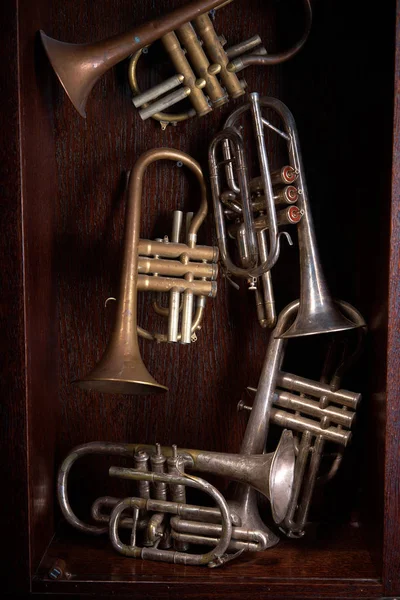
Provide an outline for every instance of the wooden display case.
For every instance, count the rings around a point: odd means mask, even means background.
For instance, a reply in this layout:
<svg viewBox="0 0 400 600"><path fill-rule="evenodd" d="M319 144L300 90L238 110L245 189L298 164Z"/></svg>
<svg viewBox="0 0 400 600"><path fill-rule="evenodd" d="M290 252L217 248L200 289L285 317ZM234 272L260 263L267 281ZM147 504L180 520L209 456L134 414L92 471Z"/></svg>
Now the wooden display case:
<svg viewBox="0 0 400 600"><path fill-rule="evenodd" d="M88 538L63 525L55 495L57 466L74 445L95 440L153 442L237 453L243 434L246 416L236 414L236 405L245 386L257 383L268 339L258 325L252 300L246 290L236 292L220 277L218 297L208 303L204 326L192 347L141 344L144 361L155 378L170 387L166 397L133 398L84 392L70 384L72 380L89 372L103 351L111 329L113 308L104 308L104 300L116 293L121 262L126 174L138 156L150 147L171 146L189 152L207 170L207 145L240 99L209 115L163 131L153 122L142 122L131 103L124 61L104 76L90 95L86 121L75 111L52 72L37 35L40 28L56 39L72 42L99 40L144 22L182 3L178 0L140 1L40 0L6 0L1 4L2 56L2 172L1 251L3 280L0 317L2 325L2 501L5 590L10 593L92 595L161 599L184 598L376 598L400 596L400 395L399 214L400 168L398 86L400 55L396 47L396 7L393 1L374 3L315 0L313 29L304 51L287 64L266 69L250 68L245 76L250 90L280 98L291 108L298 126L323 265L333 294L353 303L364 315L369 327L366 352L344 387L364 393L355 435L341 473L325 493L317 524L303 540L285 540L265 553L245 555L221 569L212 570L131 560L115 554L106 538ZM214 25L233 44L257 32L271 51L289 46L300 33L302 16L298 1L237 0L219 11ZM141 236L156 237L168 233L171 209L196 207L193 183L176 168L151 168L145 183ZM79 513L96 497L112 490L105 463L90 461L77 468L70 490ZM298 254L286 248L273 274L279 307L298 296ZM292 362L299 375L313 363L314 355L293 342ZM139 323L154 327L149 298L142 297L138 309ZM214 241L212 211L200 239L204 244ZM66 572L60 579L50 580L49 572L58 560ZM143 87L157 76L140 70Z"/></svg>

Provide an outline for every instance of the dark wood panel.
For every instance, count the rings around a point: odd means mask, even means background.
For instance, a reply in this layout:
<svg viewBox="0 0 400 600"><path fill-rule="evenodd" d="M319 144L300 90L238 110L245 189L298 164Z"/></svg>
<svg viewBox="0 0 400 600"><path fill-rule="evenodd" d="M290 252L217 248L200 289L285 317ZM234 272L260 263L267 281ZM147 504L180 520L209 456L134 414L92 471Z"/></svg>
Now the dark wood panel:
<svg viewBox="0 0 400 600"><path fill-rule="evenodd" d="M173 599L182 593L183 597L197 598L228 597L247 597L251 594L261 598L278 597L305 597L313 595L323 597L379 597L381 588L375 568L358 529L346 526L337 531L321 529L308 539L304 539L299 543L287 540L267 552L246 554L221 569L210 569L128 559L115 554L106 538L97 538L94 545L92 539L72 534L66 530L56 537L43 560L33 587L34 591L75 592L105 593L108 589L122 595L130 589L141 597L151 593L164 595L168 592ZM55 581L49 581L47 574L57 559L64 561L65 578ZM107 588L107 582L113 580L112 587Z"/></svg>
<svg viewBox="0 0 400 600"><path fill-rule="evenodd" d="M41 0L33 3L22 2L19 12L19 46L21 134L20 147L22 164L21 173L22 182L25 298L27 403L29 414L29 448L28 452L29 468L31 555L31 568L34 573L53 534L54 484L54 455L58 405L57 344L58 321L56 311L55 273L54 264L54 217L57 197L53 118L50 74L47 67L47 60L37 32L40 27L45 27L49 17L49 1Z"/></svg>
<svg viewBox="0 0 400 600"><path fill-rule="evenodd" d="M400 449L400 405L399 401L400 379L400 115L399 92L400 70L400 2L397 3L396 40L397 40L395 70L395 103L393 137L393 164L391 226L390 272L389 291L389 331L387 363L387 411L386 434L385 489L385 518L384 567L385 595L392 596L400 594Z"/></svg>
<svg viewBox="0 0 400 600"><path fill-rule="evenodd" d="M309 41L300 55L286 64L283 70L283 98L293 109L298 125L321 257L333 295L353 303L364 315L369 329L364 352L355 368L346 379L345 385L363 393L352 444L336 484L334 498L352 510L351 518L361 521L378 564L382 559L384 500L383 496L384 482L386 402L386 355L388 324L388 303L387 292L389 279L391 146L392 140L394 29L395 2L387 2L378 9L371 3L317 2L314 8L314 22ZM361 43L365 31L376 31L378 43L371 45Z"/></svg>
<svg viewBox="0 0 400 600"><path fill-rule="evenodd" d="M23 267L21 186L19 90L18 83L18 37L17 2L11 0L0 4L1 55L0 86L2 93L2 109L0 113L0 128L2 139L0 146L1 198L0 225L1 288L0 317L1 369L0 436L1 450L0 475L2 484L1 505L0 511L3 516L3 535L7 542L7 552L1 563L1 577L5 591L16 592L29 589L29 528L28 505L26 399L24 329L24 290Z"/></svg>

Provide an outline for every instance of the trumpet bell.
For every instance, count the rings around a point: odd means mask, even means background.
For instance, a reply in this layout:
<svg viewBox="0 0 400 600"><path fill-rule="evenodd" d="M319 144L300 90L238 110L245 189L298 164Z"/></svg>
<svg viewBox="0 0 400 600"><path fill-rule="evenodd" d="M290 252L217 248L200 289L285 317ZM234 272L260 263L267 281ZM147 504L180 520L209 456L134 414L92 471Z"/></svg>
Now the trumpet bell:
<svg viewBox="0 0 400 600"><path fill-rule="evenodd" d="M354 323L342 315L336 308L331 300L322 302L318 305L311 308L303 302L301 302L297 316L292 325L282 334L279 337L284 339L326 333L338 332L360 327L360 325Z"/></svg>
<svg viewBox="0 0 400 600"><path fill-rule="evenodd" d="M73 382L82 389L93 390L102 393L124 394L135 395L154 394L168 391L168 388L158 383L148 371L138 351L133 355L129 356L125 356L116 348L107 349L102 359L96 366L90 374L84 378Z"/></svg>
<svg viewBox="0 0 400 600"><path fill-rule="evenodd" d="M289 430L283 430L278 446L274 452L269 475L269 496L271 504L272 516L276 524L282 523L287 513L292 495L294 482L295 456L293 433Z"/></svg>
<svg viewBox="0 0 400 600"><path fill-rule="evenodd" d="M85 106L89 95L94 85L104 72L101 68L93 69L94 58L93 55L93 46L86 44L74 44L62 42L47 36L41 29L40 34L43 45L50 62L60 82L69 98L76 109L83 118L86 118Z"/></svg>

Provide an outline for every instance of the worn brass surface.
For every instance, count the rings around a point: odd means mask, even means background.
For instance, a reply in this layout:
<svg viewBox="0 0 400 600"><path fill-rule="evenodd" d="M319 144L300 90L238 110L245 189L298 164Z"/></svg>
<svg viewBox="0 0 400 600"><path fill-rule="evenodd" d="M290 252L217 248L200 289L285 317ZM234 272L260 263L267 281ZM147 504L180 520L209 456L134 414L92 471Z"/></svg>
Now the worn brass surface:
<svg viewBox="0 0 400 600"><path fill-rule="evenodd" d="M87 117L85 108L88 97L94 85L103 74L118 63L137 51L189 21L198 14L212 9L222 4L220 0L192 0L192 2L150 22L131 29L127 32L93 44L68 44L51 38L41 31L41 39L52 66L71 101L82 117Z"/></svg>
<svg viewBox="0 0 400 600"><path fill-rule="evenodd" d="M236 75L227 71L226 66L229 62L228 57L220 41L208 14L204 13L193 20L195 27L207 50L208 55L213 62L222 66L219 75L230 96L233 98L237 98L245 93L240 81Z"/></svg>
<svg viewBox="0 0 400 600"><path fill-rule="evenodd" d="M202 78L206 81L205 90L214 106L220 106L226 102L228 97L214 73L216 69L219 73L221 69L219 64L215 63L211 65L201 45L193 26L189 22L177 29L177 35L186 49L189 57L198 76Z"/></svg>
<svg viewBox="0 0 400 600"><path fill-rule="evenodd" d="M156 382L148 372L140 356L137 334L160 341L177 341L181 339L177 333L180 294L184 293L184 305L188 293L197 297L198 305L194 318L191 310L193 301L184 312L186 322L181 326L185 332L183 343L189 343L194 328L199 328L204 309L205 296L214 297L218 288L215 279L217 272L216 265L199 264L191 263L191 257L203 261L209 258L215 262L219 252L212 248L196 246L198 230L207 215L207 205L206 188L201 168L197 162L184 152L167 148L160 148L148 151L137 160L130 175L126 216L125 240L124 255L116 319L110 340L102 359L88 376L75 382L82 388L103 392L127 394L143 394L167 391L166 387ZM144 173L150 164L161 159L175 161L188 167L195 175L200 188L201 201L199 209L191 221L187 235L187 244L170 243L166 240L162 242L151 242L144 239L140 245L139 232L143 182ZM169 334L166 338L160 334L153 335L137 326L137 291L147 291L170 292L171 298L175 298L178 310L173 312L171 304L169 312ZM149 270L157 273L155 264L164 275L141 275L138 271ZM138 258L142 249L144 254L152 254L156 258ZM166 256L180 260L163 260L158 256ZM181 223L180 214L177 213L175 221ZM154 252L159 247L160 253Z"/></svg>
<svg viewBox="0 0 400 600"><path fill-rule="evenodd" d="M184 77L184 84L191 89L190 97L191 101L198 115L203 116L212 110L203 91L197 86L197 78L190 65L183 51L177 36L174 32L171 32L162 37L163 44L168 52L175 67L178 73L181 73Z"/></svg>

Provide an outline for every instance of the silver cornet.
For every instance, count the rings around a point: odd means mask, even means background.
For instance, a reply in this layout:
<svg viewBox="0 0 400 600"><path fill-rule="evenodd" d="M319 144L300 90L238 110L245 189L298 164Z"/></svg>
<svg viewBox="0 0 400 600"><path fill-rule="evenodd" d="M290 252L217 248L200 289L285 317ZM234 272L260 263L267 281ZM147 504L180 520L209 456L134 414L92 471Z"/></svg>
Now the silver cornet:
<svg viewBox="0 0 400 600"><path fill-rule="evenodd" d="M328 289L319 258L296 125L292 114L281 101L268 97L260 98L257 92L249 94L249 102L235 110L225 122L225 127L211 142L209 153L210 176L217 235L221 258L226 274L249 279L250 288L257 291L256 297L259 321L263 327L273 327L276 319L270 271L278 260L280 252L280 237L284 234L291 245L292 243L289 233L278 228L287 225L296 225L299 240L301 281L300 308L295 323L281 335L291 337L350 329L358 326L342 315L335 306ZM249 110L251 114L256 144L260 176L249 180L242 136L239 131L240 119ZM267 130L285 139L288 153L288 164L275 171L270 170L265 138ZM274 126L262 113L263 108L271 109L279 115L283 124L283 129ZM241 264L236 265L230 256L228 248L229 235L236 240ZM222 148L223 159L218 160L218 148ZM225 172L225 184L221 182L221 170Z"/></svg>

